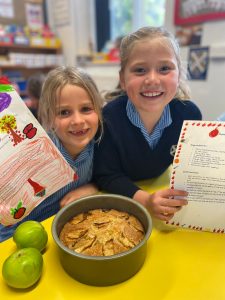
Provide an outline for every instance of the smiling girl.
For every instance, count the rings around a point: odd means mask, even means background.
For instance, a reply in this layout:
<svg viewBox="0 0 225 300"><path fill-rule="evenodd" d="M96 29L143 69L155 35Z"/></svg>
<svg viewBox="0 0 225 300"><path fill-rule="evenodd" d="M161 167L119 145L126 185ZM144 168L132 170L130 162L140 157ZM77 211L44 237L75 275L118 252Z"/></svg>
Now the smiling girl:
<svg viewBox="0 0 225 300"><path fill-rule="evenodd" d="M174 150L177 144L181 128L184 120L201 120L201 113L195 104L189 101L190 97L181 62L179 47L173 36L165 28L145 27L124 37L121 43L120 50L121 65L120 74L120 88L107 95L111 100L116 95L117 99L108 103L103 109L104 123L104 137L96 148L94 163L94 180L98 186L108 192L120 194L130 197L142 204L148 209L152 216L165 221L169 220L182 206L187 204L185 191L167 189L151 194L141 189L133 182L160 176L169 166L173 160ZM176 196L177 199L170 199Z"/></svg>
<svg viewBox="0 0 225 300"><path fill-rule="evenodd" d="M94 82L90 76L82 69L70 67L59 67L49 73L43 87L39 107L39 119L42 125L64 157L70 165L77 173L78 179L58 192L58 201L55 202L58 207L60 198L60 207L83 196L90 195L97 192L96 186L91 183L93 162L94 143L98 139L97 134L98 128L101 135L103 129L101 111L102 103L102 99Z"/></svg>

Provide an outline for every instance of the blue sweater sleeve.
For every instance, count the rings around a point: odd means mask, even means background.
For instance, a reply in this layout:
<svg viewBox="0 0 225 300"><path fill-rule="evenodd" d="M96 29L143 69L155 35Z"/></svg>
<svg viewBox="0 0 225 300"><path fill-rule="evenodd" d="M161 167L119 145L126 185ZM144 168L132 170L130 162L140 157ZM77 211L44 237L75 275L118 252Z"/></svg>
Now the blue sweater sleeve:
<svg viewBox="0 0 225 300"><path fill-rule="evenodd" d="M117 148L117 142L108 129L107 125L105 123L104 130L104 134L102 139L100 143L95 145L95 149L93 175L94 182L96 183L99 188L107 192L112 193L123 195L132 198L136 191L140 189L137 185L133 183L131 179L123 173L121 163L121 156L119 151Z"/></svg>

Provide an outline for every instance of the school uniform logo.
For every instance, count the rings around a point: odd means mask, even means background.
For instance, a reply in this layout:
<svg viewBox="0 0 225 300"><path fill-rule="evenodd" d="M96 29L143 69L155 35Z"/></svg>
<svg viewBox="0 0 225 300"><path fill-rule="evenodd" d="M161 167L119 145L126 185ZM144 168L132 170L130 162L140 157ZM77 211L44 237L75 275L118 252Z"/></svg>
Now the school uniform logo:
<svg viewBox="0 0 225 300"><path fill-rule="evenodd" d="M172 145L170 149L170 154L173 158L175 156L177 145Z"/></svg>

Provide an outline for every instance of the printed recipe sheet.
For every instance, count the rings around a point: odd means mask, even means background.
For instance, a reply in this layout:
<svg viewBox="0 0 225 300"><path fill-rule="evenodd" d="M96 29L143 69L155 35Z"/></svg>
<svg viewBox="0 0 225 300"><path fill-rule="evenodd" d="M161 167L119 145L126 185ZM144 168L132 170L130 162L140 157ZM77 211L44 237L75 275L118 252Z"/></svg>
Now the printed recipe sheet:
<svg viewBox="0 0 225 300"><path fill-rule="evenodd" d="M173 163L170 185L172 189L177 189L186 190L189 194L187 198L188 205L183 207L167 224L200 230L224 233L225 227L225 122L193 121L184 121L176 151Z"/></svg>

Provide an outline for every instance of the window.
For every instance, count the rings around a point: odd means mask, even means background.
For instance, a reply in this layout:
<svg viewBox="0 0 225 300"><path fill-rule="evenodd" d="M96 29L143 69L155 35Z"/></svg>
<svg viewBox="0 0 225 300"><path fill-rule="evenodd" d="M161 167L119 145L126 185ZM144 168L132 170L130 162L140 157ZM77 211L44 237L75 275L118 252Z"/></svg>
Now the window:
<svg viewBox="0 0 225 300"><path fill-rule="evenodd" d="M124 36L130 32L134 31L143 26L160 26L164 25L165 11L165 4L166 0L95 0L96 24L97 50L101 51L108 40L114 41L118 37Z"/></svg>
<svg viewBox="0 0 225 300"><path fill-rule="evenodd" d="M124 1L118 0L109 0L110 18L110 39L115 40L118 36L122 36L143 26L164 26L165 10L165 0L122 0Z"/></svg>

